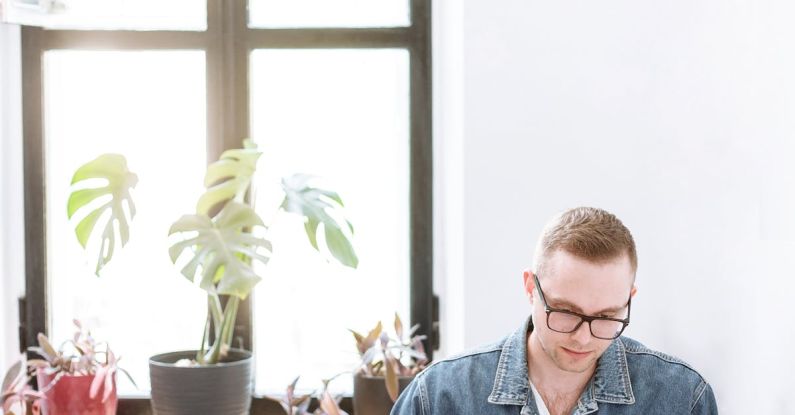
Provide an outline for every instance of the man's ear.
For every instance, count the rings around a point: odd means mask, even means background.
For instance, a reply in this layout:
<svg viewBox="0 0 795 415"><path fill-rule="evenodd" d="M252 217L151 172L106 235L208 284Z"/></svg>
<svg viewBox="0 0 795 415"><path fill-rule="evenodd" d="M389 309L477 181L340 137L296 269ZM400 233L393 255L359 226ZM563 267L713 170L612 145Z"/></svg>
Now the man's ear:
<svg viewBox="0 0 795 415"><path fill-rule="evenodd" d="M525 294L528 298L532 305L533 299L533 294L535 287L533 279L533 273L529 270L525 270L523 273L524 288Z"/></svg>
<svg viewBox="0 0 795 415"><path fill-rule="evenodd" d="M631 299L632 297L633 299L637 292L637 286L634 284L633 284L630 295Z"/></svg>

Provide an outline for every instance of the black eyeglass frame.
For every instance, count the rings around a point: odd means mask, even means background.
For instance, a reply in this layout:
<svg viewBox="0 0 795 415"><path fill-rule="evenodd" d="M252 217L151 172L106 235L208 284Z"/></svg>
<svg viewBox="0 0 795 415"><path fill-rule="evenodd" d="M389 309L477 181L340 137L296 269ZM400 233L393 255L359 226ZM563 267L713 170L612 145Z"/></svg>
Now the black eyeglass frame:
<svg viewBox="0 0 795 415"><path fill-rule="evenodd" d="M627 317L624 319L619 319L604 317L599 317L589 316L568 310L553 308L548 305L536 274L534 272L533 277L535 286L538 291L544 307L547 316L546 320L547 326L550 330L560 333L572 333L578 330L584 322L588 323L590 333L593 337L604 340L613 340L619 337L630 323L631 301L631 293L627 303ZM571 331L562 331L554 329L550 326L549 322L550 314L553 312L558 312L579 317L580 321ZM607 338L598 336L594 334L591 323L597 320L604 320L622 323L621 329L616 333L614 337Z"/></svg>

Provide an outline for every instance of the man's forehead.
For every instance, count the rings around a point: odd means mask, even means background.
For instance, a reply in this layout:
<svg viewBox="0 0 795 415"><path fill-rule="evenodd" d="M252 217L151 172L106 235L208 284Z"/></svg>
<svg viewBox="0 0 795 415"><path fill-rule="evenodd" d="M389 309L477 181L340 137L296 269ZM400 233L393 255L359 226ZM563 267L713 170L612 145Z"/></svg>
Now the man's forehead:
<svg viewBox="0 0 795 415"><path fill-rule="evenodd" d="M633 283L632 269L628 258L618 259L614 261L602 263L593 263L565 253L550 261L551 267L546 268L543 275L538 277L547 301L553 307L566 307L573 311L590 313L620 310L626 306Z"/></svg>
<svg viewBox="0 0 795 415"><path fill-rule="evenodd" d="M565 251L559 250L552 254L543 267L541 278L585 280L596 277L602 280L611 280L614 282L625 282L630 285L634 282L634 272L628 255L622 255L613 259L601 261L592 261L578 257Z"/></svg>

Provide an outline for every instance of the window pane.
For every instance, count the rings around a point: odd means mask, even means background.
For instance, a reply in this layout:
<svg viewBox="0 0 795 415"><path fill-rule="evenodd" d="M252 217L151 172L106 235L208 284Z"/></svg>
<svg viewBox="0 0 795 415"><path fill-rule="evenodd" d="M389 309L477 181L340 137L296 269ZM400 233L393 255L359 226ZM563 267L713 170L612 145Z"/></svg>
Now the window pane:
<svg viewBox="0 0 795 415"><path fill-rule="evenodd" d="M249 0L249 26L261 28L340 27L397 27L410 25L409 0L369 0L365 1L357 0Z"/></svg>
<svg viewBox="0 0 795 415"><path fill-rule="evenodd" d="M349 328L359 331L369 330L381 319L390 326L395 311L409 321L409 78L407 50L381 50L256 50L251 55L251 134L264 152L258 171L256 205L263 218L270 218L280 201L279 178L298 172L320 176L317 184L337 191L346 203L345 215L355 226L354 245L360 258L359 269L351 270L328 261L312 249L304 234L301 219L284 213L276 217L270 232L274 248L274 257L262 272L265 277L254 293L255 346L257 355L257 389L261 392L280 392L297 374L302 376L301 387L317 387L321 379L355 368L358 358ZM352 390L349 376L331 385L342 390Z"/></svg>
<svg viewBox="0 0 795 415"><path fill-rule="evenodd" d="M119 0L59 0L64 6L49 6L49 2L43 2L36 0L0 0L4 9L3 19L5 22L64 29L120 29L143 30L206 30L206 0L137 0L133 1Z"/></svg>
<svg viewBox="0 0 795 415"><path fill-rule="evenodd" d="M167 235L170 224L183 214L193 212L197 198L203 190L202 179L206 164L205 56L201 51L89 52L85 51L54 51L46 53L44 77L46 118L46 210L48 262L48 325L54 341L59 342L72 337L72 317L89 325L98 340L107 340L144 392L149 389L147 358L158 352L198 348L204 326L206 301L202 291L189 283L169 261ZM96 256L82 251L66 213L71 177L76 168L104 152L122 153L127 157L129 167L140 178L133 195L138 212L131 224L129 242L122 250L119 246L99 279L93 274ZM138 393L128 381L119 381L119 391L123 394Z"/></svg>

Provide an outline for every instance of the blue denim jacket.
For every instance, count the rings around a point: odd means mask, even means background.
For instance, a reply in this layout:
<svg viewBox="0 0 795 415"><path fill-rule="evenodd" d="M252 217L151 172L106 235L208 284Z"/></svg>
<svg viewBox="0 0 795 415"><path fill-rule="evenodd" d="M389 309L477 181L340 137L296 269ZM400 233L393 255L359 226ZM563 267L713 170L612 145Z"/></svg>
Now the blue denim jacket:
<svg viewBox="0 0 795 415"><path fill-rule="evenodd" d="M529 384L526 348L527 333L533 329L529 318L523 327L496 344L436 362L417 376L400 396L392 411L392 415L470 414L475 415L510 414L537 415L538 411ZM596 371L578 401L572 414L579 415L595 413L607 415L640 414L646 415L697 414L718 414L716 402L711 388L701 375L681 360L647 348L638 342L622 336L614 341L598 360Z"/></svg>

